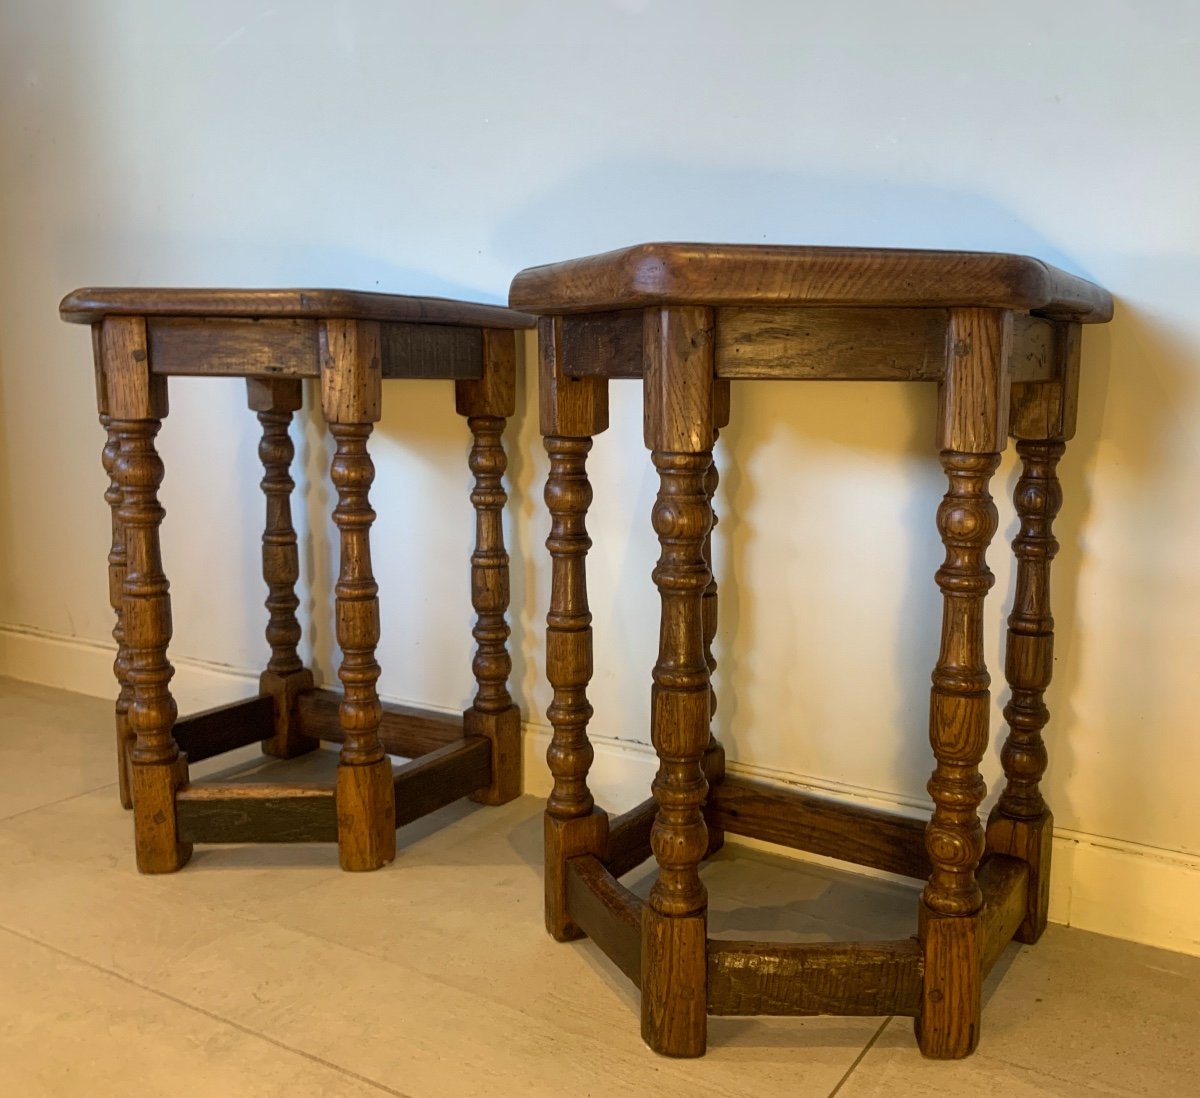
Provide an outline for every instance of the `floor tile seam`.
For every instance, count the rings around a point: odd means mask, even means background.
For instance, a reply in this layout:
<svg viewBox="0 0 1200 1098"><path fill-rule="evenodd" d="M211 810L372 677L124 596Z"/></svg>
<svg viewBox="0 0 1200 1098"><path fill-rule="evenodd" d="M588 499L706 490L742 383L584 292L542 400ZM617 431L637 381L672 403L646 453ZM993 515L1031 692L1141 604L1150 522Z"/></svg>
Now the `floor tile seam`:
<svg viewBox="0 0 1200 1098"><path fill-rule="evenodd" d="M273 1038L239 1022L201 1007L74 953L0 922L1 930L163 999L227 1025L247 1034L378 1088L392 1098L414 1098L404 1092L398 1091L347 1068ZM377 963L381 961L427 979L442 987L460 994L469 995L489 1009L504 1008L524 1019L552 1025L567 1038L578 1036L548 1019L540 1017L503 999L492 999L472 990L461 987L442 977L412 966L394 957L383 957L337 939L314 933L304 928L285 926L288 930L304 938L339 947ZM694 1093L715 1097L723 1091L705 1088Z"/></svg>
<svg viewBox="0 0 1200 1098"><path fill-rule="evenodd" d="M274 922L275 925L322 944L346 949L357 956L375 963L394 965L402 971L428 980L447 990L474 998L490 1009L506 1009L525 1019L545 1024L552 1024L558 1030L568 1036L574 1035L550 1019L540 1017L502 997L490 997L472 988L464 987L439 973L429 971L391 954L384 956L336 937L323 934L305 927L298 927L291 924Z"/></svg>
<svg viewBox="0 0 1200 1098"><path fill-rule="evenodd" d="M501 997L492 998L470 988L465 988L437 973L432 973L390 955L383 957L364 948L315 932L303 927L296 927L289 924L278 924L300 935L328 945L338 946L375 963L382 961L396 966L402 970L419 976L458 994L470 996L481 1003L487 1010L505 1009L525 1020L553 1027L567 1039L574 1039L580 1036L549 1018L540 1016ZM716 1096L725 1093L718 1088L705 1089L695 1090L695 1094ZM604 1041L594 1041L602 1045Z"/></svg>
<svg viewBox="0 0 1200 1098"><path fill-rule="evenodd" d="M0 817L0 824L4 824L35 812L58 806L108 789L116 789L117 782L108 782L102 785L63 797L57 800L23 809L10 815Z"/></svg>
<svg viewBox="0 0 1200 1098"><path fill-rule="evenodd" d="M1039 1079L1075 1086L1081 1085L1092 1086L1099 1085L1107 1088L1102 1092L1113 1098L1136 1098L1136 1093L1120 1088L1113 1088L1096 1080L1084 1080L1047 1071L1044 1067L1034 1067L976 1050L970 1058L990 1065L1004 1072L1015 1072L1035 1076ZM888 1026L896 1020L896 1016L889 1016L871 1038L851 1066L827 1097L833 1098L840 1093L850 1078L861 1066Z"/></svg>
<svg viewBox="0 0 1200 1098"><path fill-rule="evenodd" d="M234 899L226 900L209 896L194 897L179 893L173 894L161 892L154 894L159 898L186 902L195 911L230 921L242 929L260 929L283 925L273 916L244 911ZM96 869L94 859L60 858L43 858L37 863L41 866L52 865L71 866ZM300 887L293 897L323 882L314 882L314 884ZM19 935L24 933L0 923L0 929L7 929ZM100 869L102 876L112 871L112 867L105 866ZM139 873L135 879L135 884L142 882L145 878ZM58 949L62 948L46 942L47 948ZM6 821L0 820L0 832ZM160 875L151 875L149 879L153 880ZM65 955L72 956L69 951L63 950ZM30 941L40 941L32 937ZM0 867L1 874L5 867Z"/></svg>
<svg viewBox="0 0 1200 1098"><path fill-rule="evenodd" d="M4 924L0 922L0 930L23 941L75 962L120 982L278 1048L355 1080L393 1098L414 1098L410 1094L397 1090L334 1062L289 1044L237 1021L226 1017L156 988L140 983L138 980Z"/></svg>
<svg viewBox="0 0 1200 1098"><path fill-rule="evenodd" d="M872 1049L890 1023L894 1020L894 1016L888 1016L875 1031L843 1075L838 1081L830 1092L827 1098L834 1098L841 1090Z"/></svg>
<svg viewBox="0 0 1200 1098"><path fill-rule="evenodd" d="M1100 1079L1085 1079L1078 1076L1062 1075L1049 1070L1043 1065L1033 1066L985 1051L977 1051L971 1055L978 1060L1004 1070L1070 1086L1103 1087L1098 1093L1114 1098L1136 1098L1137 1092L1115 1086ZM983 1029L986 1035L986 1016Z"/></svg>
<svg viewBox="0 0 1200 1098"><path fill-rule="evenodd" d="M489 1008L502 1008L510 1010L524 1018L537 1020L535 1016L502 998L492 998L472 989L463 987L439 973L432 973L391 953L382 955L332 934L327 935L310 927L282 921L277 917L255 915L237 911L218 902L206 900L197 905L213 914L231 918L242 925L239 929L253 931L281 929L312 942L345 950L372 963L382 963L394 966L403 972L429 980L441 987L459 994L471 996ZM0 923L0 928L24 937L24 933ZM29 939L52 949L60 948L31 937ZM110 971L100 964L84 960L102 971ZM114 973L118 977L140 986L136 980ZM60 950L65 956L74 957L68 950ZM167 993L154 991L168 998L172 997ZM326 882L316 882L312 888Z"/></svg>

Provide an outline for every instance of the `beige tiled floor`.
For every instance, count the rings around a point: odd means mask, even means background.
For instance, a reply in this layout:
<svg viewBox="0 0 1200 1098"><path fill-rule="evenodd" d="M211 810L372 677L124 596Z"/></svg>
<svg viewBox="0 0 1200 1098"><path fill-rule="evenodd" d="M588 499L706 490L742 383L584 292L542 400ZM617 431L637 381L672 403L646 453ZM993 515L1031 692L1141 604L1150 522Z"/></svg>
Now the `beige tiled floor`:
<svg viewBox="0 0 1200 1098"><path fill-rule="evenodd" d="M907 1019L711 1019L709 1056L699 1062L658 1059L640 1044L633 991L589 943L555 946L540 929L540 804L527 798L498 810L459 804L403 831L397 863L375 875L343 875L331 847L201 848L186 871L168 877L140 878L133 868L129 819L116 802L111 772L110 709L101 701L0 679L0 1096L343 1096L655 1096L954 1096L1194 1095L1200 1093L1200 961L1057 927L1034 949L1011 948L989 984L981 1051L963 1063L929 1063L918 1056ZM914 890L729 846L705 870L713 901L712 932L761 937L902 936L911 932Z"/></svg>

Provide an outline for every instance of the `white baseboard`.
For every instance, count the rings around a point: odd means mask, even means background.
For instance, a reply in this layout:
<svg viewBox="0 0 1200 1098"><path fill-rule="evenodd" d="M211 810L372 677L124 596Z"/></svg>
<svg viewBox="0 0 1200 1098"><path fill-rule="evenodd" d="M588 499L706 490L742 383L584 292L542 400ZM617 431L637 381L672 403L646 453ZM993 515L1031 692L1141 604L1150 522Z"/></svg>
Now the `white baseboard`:
<svg viewBox="0 0 1200 1098"><path fill-rule="evenodd" d="M115 646L20 627L0 626L0 675L96 697L115 697L115 683L112 667L115 654ZM170 687L181 712L206 708L237 700L256 688L259 672L172 656L175 674Z"/></svg>
<svg viewBox="0 0 1200 1098"><path fill-rule="evenodd" d="M1054 840L1055 871L1052 878L1050 916L1053 922L1200 957L1200 858L1183 852L1153 848L1121 840L1058 828ZM0 626L0 675L105 698L113 696L112 646L16 627ZM651 749L644 745L594 737L595 761L588 781L599 802L612 811L623 811L646 797L658 764ZM176 657L172 688L182 713L242 698L256 685L258 672ZM864 805L920 816L927 810L921 804L878 792L730 762L730 771ZM545 797L552 785L544 760L551 733L545 725L526 723L524 741L524 792ZM753 841L731 836L731 841L761 846Z"/></svg>

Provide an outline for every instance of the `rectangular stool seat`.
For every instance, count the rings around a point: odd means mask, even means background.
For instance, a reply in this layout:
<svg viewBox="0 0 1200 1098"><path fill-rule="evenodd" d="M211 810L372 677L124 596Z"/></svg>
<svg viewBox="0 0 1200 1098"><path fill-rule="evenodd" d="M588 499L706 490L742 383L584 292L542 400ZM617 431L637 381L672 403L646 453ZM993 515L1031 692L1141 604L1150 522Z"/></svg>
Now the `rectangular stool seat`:
<svg viewBox="0 0 1200 1098"><path fill-rule="evenodd" d="M648 243L588 257L525 269L514 278L510 292L511 306L541 314L604 311L651 305L794 305L1003 308L1087 323L1108 321L1112 314L1112 298L1101 288L1031 257L1001 253L768 245Z"/></svg>
<svg viewBox="0 0 1200 1098"><path fill-rule="evenodd" d="M500 329L523 329L533 326L533 318L505 307L440 298L332 289L104 288L81 288L67 295L60 304L60 316L67 322L92 324L108 316L232 318L259 319L344 319L371 320L394 323L418 323Z"/></svg>

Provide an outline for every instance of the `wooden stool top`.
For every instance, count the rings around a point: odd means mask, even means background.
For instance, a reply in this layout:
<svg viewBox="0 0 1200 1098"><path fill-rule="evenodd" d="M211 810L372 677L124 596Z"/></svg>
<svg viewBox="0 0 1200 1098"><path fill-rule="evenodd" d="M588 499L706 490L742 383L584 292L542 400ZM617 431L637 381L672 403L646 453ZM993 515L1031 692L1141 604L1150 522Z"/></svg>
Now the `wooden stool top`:
<svg viewBox="0 0 1200 1098"><path fill-rule="evenodd" d="M60 317L67 322L94 324L109 316L269 319L342 319L500 329L522 329L534 326L534 318L500 306L463 302L450 299L331 289L83 288L68 294L60 304Z"/></svg>
<svg viewBox="0 0 1200 1098"><path fill-rule="evenodd" d="M120 322L145 327L138 340L144 342L152 374L257 377L318 377L328 356L330 333L343 341L350 329L362 329L362 347L377 347L383 378L444 378L465 380L482 378L487 350L498 338L513 344L512 331L533 327L536 318L506 308L439 298L329 289L86 288L68 294L59 306L64 321L107 327Z"/></svg>
<svg viewBox="0 0 1200 1098"><path fill-rule="evenodd" d="M1086 323L1103 323L1112 318L1112 299L1103 289L1031 257L1001 253L765 245L725 245L682 243L648 243L593 256L526 269L517 275L510 288L510 305L542 314L601 312L660 305L742 306L788 305L910 307L996 307Z"/></svg>

